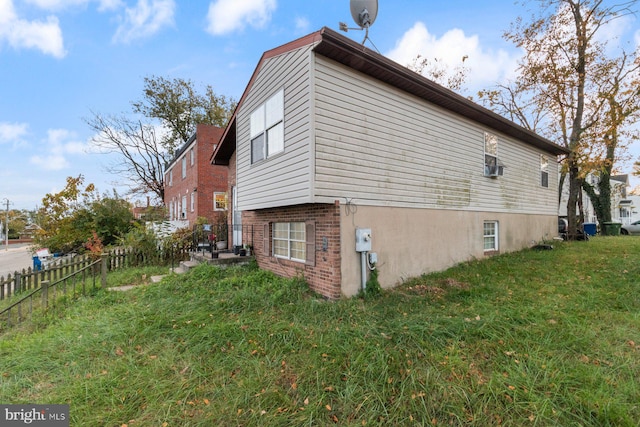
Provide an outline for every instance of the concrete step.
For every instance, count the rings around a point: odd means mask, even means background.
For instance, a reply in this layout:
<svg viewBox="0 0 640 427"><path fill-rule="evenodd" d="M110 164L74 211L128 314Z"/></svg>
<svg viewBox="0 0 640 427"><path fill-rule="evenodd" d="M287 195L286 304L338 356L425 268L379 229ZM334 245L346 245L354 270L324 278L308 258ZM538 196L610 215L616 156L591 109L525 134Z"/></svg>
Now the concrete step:
<svg viewBox="0 0 640 427"><path fill-rule="evenodd" d="M181 261L178 268L180 268L185 272L192 268L200 264L199 263L198 261L188 260L190 261Z"/></svg>
<svg viewBox="0 0 640 427"><path fill-rule="evenodd" d="M170 269L170 271L176 274L183 274L187 272L189 270L184 268L180 266L178 267L177 267Z"/></svg>

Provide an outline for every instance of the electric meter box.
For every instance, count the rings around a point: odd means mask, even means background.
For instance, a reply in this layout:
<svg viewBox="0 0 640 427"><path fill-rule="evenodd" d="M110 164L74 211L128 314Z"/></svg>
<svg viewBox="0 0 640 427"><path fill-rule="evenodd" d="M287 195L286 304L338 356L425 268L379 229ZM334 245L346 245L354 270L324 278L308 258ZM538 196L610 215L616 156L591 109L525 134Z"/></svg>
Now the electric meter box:
<svg viewBox="0 0 640 427"><path fill-rule="evenodd" d="M372 250L372 239L371 235L372 233L370 228L357 228L356 231L356 252L368 252Z"/></svg>

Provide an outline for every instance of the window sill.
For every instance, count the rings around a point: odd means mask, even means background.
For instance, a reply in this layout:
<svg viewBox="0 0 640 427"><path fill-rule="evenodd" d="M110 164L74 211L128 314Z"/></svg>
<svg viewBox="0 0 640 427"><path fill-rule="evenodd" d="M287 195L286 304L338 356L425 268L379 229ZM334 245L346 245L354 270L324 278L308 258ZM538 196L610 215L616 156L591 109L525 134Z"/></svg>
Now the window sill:
<svg viewBox="0 0 640 427"><path fill-rule="evenodd" d="M278 260L282 260L294 263L301 264L306 264L306 261L292 258L282 257L284 256L273 255L273 258L275 258Z"/></svg>
<svg viewBox="0 0 640 427"><path fill-rule="evenodd" d="M286 150L282 150L282 151L276 153L268 157L251 163L250 167L258 166L284 155L285 151Z"/></svg>

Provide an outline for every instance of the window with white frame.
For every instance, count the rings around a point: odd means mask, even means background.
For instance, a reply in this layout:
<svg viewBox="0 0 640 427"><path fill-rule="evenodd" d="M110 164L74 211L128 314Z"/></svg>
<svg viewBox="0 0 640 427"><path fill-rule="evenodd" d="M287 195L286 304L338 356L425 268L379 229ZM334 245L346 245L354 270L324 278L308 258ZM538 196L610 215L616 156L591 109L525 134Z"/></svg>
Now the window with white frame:
<svg viewBox="0 0 640 427"><path fill-rule="evenodd" d="M484 221L484 229L483 233L484 237L484 252L494 251L498 250L498 221Z"/></svg>
<svg viewBox="0 0 640 427"><path fill-rule="evenodd" d="M540 158L540 164L541 182L541 186L544 187L548 188L549 186L549 171L548 173L549 161L547 157L548 156L541 155Z"/></svg>
<svg viewBox="0 0 640 427"><path fill-rule="evenodd" d="M182 159L181 164L182 162L182 177L183 179L186 178L187 162L186 156L185 155Z"/></svg>
<svg viewBox="0 0 640 427"><path fill-rule="evenodd" d="M187 208L187 196L185 195L186 196L182 196L181 211L181 219L185 219L186 218Z"/></svg>
<svg viewBox="0 0 640 427"><path fill-rule="evenodd" d="M173 186L173 170L172 168L169 172L169 176L168 181L169 179L169 185L170 187Z"/></svg>
<svg viewBox="0 0 640 427"><path fill-rule="evenodd" d="M484 150L485 156L484 164L485 176L497 175L499 166L498 161L498 140L497 136L489 133L485 133Z"/></svg>
<svg viewBox="0 0 640 427"><path fill-rule="evenodd" d="M193 166L195 162L195 153L194 148L191 148L190 151L190 165Z"/></svg>
<svg viewBox="0 0 640 427"><path fill-rule="evenodd" d="M252 112L250 119L251 160L254 163L265 159L284 150L284 90L281 90Z"/></svg>
<svg viewBox="0 0 640 427"><path fill-rule="evenodd" d="M225 192L214 192L213 195L213 203L214 211L226 211L227 209L227 193Z"/></svg>
<svg viewBox="0 0 640 427"><path fill-rule="evenodd" d="M195 208L195 197L196 193L195 192L191 192L190 195L190 211L193 212L194 212Z"/></svg>
<svg viewBox="0 0 640 427"><path fill-rule="evenodd" d="M174 218L174 203L175 202L171 201L169 203L169 210L170 220L173 220Z"/></svg>
<svg viewBox="0 0 640 427"><path fill-rule="evenodd" d="M276 257L305 262L306 258L306 230L304 222L294 222L290 223L273 223L273 253Z"/></svg>

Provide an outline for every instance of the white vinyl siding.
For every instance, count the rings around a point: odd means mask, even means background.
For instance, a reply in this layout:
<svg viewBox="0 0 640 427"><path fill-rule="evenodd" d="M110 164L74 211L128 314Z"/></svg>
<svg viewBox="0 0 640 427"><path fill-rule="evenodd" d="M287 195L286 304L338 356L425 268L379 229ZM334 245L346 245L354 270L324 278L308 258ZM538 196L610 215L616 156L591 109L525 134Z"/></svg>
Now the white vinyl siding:
<svg viewBox="0 0 640 427"><path fill-rule="evenodd" d="M415 97L321 56L315 56L314 82L315 106L315 137L312 142L315 149L314 203L332 203L336 200L353 200L357 203L375 206L389 206L556 215L557 205L553 192L543 191L539 185L540 150ZM500 162L505 165L504 175L497 179L488 179L484 176L485 132L495 133L499 142ZM558 168L549 171L549 186L557 185Z"/></svg>
<svg viewBox="0 0 640 427"><path fill-rule="evenodd" d="M311 137L310 108L310 46L265 60L257 72L245 100L238 111L237 122L237 175L238 197L238 209L243 210L292 205L311 202L312 183L310 149ZM278 101L283 103L283 126L268 129L267 138L276 138L284 141L282 146L274 145L267 149L279 151L272 159L267 152L267 160L252 164L252 151L251 136L257 132L251 119L253 113L268 103L265 113L265 130L274 118L269 112L271 106L276 110ZM282 102L273 97L281 90L284 96Z"/></svg>

